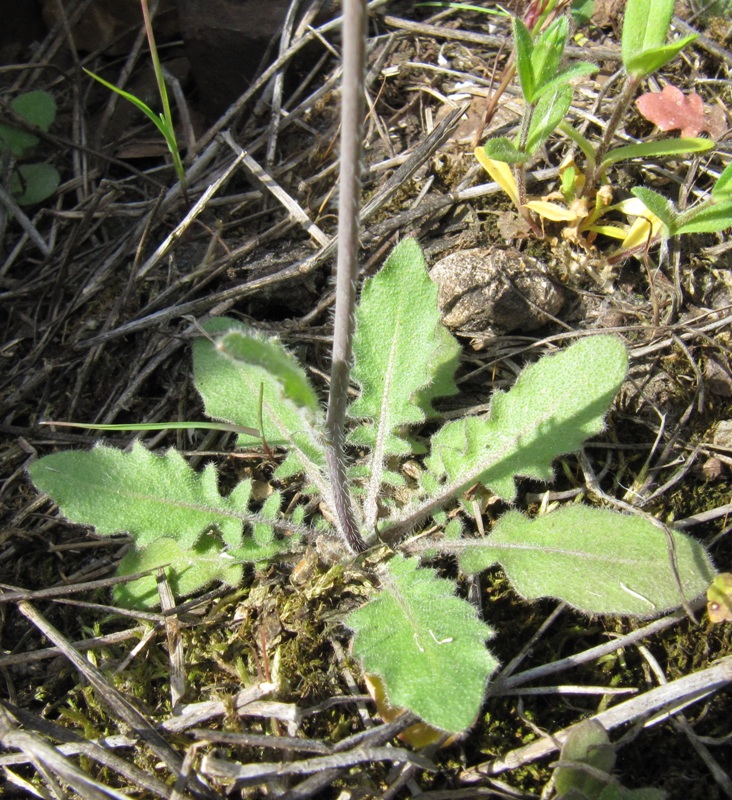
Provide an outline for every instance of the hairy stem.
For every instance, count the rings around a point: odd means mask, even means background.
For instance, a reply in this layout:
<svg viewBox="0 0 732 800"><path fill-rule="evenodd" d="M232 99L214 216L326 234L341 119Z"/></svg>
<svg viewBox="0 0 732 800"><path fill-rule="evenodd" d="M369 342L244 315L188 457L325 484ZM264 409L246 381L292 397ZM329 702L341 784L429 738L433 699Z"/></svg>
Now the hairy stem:
<svg viewBox="0 0 732 800"><path fill-rule="evenodd" d="M531 215L529 210L525 206L527 201L526 188L526 178L525 161L521 161L514 169L518 194L519 204L519 214L531 224ZM534 109L533 105L527 104L522 120L518 149L524 153L526 144L531 119Z"/></svg>
<svg viewBox="0 0 732 800"><path fill-rule="evenodd" d="M330 391L326 420L327 447L326 455L332 486L334 510L338 529L348 546L355 552L365 551L366 545L359 531L348 489L344 448L344 429L351 362L358 263L359 229L360 165L364 109L365 41L366 5L364 0L345 0L343 20L343 72L342 77L338 244L337 257L336 296Z"/></svg>
<svg viewBox="0 0 732 800"><path fill-rule="evenodd" d="M585 184L584 192L586 193L595 187L595 183L600 179L603 171L603 160L610 147L613 138L642 80L641 76L629 75L617 101L610 119L606 125L605 132L596 152L594 165L588 175Z"/></svg>

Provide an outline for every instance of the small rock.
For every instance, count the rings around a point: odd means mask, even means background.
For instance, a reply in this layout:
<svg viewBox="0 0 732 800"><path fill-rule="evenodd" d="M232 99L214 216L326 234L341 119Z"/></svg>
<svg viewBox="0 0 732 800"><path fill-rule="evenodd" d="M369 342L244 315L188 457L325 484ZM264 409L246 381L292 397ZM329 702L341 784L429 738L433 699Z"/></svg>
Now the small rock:
<svg viewBox="0 0 732 800"><path fill-rule="evenodd" d="M484 331L498 334L521 330L532 330L547 324L548 318L544 312L555 316L565 302L563 292L549 278L543 265L538 261L511 248L497 249L477 248L453 253L437 262L430 271L430 276L439 287L438 301L445 325L450 328L473 332Z"/></svg>
<svg viewBox="0 0 732 800"><path fill-rule="evenodd" d="M716 395L722 397L732 397L732 378L728 370L717 357L711 356L707 358L704 369L704 377L711 392Z"/></svg>
<svg viewBox="0 0 732 800"><path fill-rule="evenodd" d="M721 420L717 425L713 438L713 444L719 447L732 448L732 420Z"/></svg>
<svg viewBox="0 0 732 800"><path fill-rule="evenodd" d="M704 481L711 482L718 480L724 473L724 465L722 461L716 457L713 456L706 459L703 464L695 464L693 470L694 475L699 479Z"/></svg>

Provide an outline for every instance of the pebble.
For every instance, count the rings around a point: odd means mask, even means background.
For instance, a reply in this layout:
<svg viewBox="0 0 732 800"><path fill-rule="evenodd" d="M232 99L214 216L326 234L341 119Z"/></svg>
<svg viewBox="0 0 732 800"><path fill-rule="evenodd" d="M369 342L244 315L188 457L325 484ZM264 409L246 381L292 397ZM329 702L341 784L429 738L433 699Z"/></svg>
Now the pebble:
<svg viewBox="0 0 732 800"><path fill-rule="evenodd" d="M502 334L519 331L529 331L542 327L550 321L544 312L554 316L561 310L564 300L563 290L552 282L541 262L512 248L475 248L455 252L438 261L430 271L430 276L439 286L438 300L445 325L454 330Z"/></svg>

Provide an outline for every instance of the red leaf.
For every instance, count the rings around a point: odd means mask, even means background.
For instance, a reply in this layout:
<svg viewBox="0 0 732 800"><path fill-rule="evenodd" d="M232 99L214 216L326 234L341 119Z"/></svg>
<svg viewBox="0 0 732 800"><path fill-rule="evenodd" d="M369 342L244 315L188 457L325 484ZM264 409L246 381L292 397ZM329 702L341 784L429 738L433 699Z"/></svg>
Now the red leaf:
<svg viewBox="0 0 732 800"><path fill-rule="evenodd" d="M636 101L636 106L644 117L659 127L663 131L667 131L681 129L681 137L697 137L701 132L709 130L708 121L705 117L705 108L701 97L695 91L686 95L675 86L668 83L661 92L644 93Z"/></svg>

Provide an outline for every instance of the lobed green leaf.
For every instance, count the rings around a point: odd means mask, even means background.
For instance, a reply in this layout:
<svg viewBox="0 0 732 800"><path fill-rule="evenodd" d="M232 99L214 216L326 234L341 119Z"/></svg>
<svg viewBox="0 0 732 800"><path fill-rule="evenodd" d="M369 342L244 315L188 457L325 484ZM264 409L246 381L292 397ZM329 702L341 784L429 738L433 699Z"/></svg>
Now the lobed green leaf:
<svg viewBox="0 0 732 800"><path fill-rule="evenodd" d="M368 489L364 507L366 528L373 526L378 512L377 503L386 461L389 456L410 454L414 448L406 437L406 428L423 422L435 413L431 403L436 396L457 394L454 376L460 346L442 324L437 301L438 287L429 279L420 247L414 239L405 239L395 248L378 274L365 282L356 312L353 377L360 387L360 395L348 408L350 418L366 421L354 431L353 440L371 447Z"/></svg>
<svg viewBox="0 0 732 800"><path fill-rule="evenodd" d="M216 471L210 463L200 474L195 472L177 451L171 449L161 456L152 453L137 441L129 453L101 445L90 451L66 451L43 457L30 467L29 473L36 488L50 495L66 518L76 523L94 526L98 534L109 535L125 531L134 537L139 548L165 537L178 541L182 547L192 547L204 531L216 528L227 545L240 545L243 521L247 513L246 498L235 492L226 499L218 492Z"/></svg>
<svg viewBox="0 0 732 800"><path fill-rule="evenodd" d="M241 582L243 569L241 564L233 559L216 536L204 535L191 548L169 538L161 538L151 545L130 551L123 559L116 573L121 576L134 574L150 570L153 574L115 587L113 594L116 602L124 608L151 608L159 604L156 575L157 568L164 568L173 593L175 597L186 597L217 581L234 587Z"/></svg>
<svg viewBox="0 0 732 800"><path fill-rule="evenodd" d="M513 500L516 493L514 479L520 475L546 481L552 478L552 461L560 455L577 450L585 439L602 431L604 417L627 372L627 352L621 340L613 336L591 336L579 341L560 353L543 358L523 371L510 392L495 392L488 415L449 422L432 438L432 452L426 463L437 482L447 481L440 491L454 491L456 495L465 487L479 481L508 501Z"/></svg>
<svg viewBox="0 0 732 800"><path fill-rule="evenodd" d="M716 572L703 546L691 537L677 531L670 531L671 543L662 530L645 518L576 504L532 520L518 512L511 511L502 516L488 538L468 541L460 557L460 567L469 574L480 572L497 563L501 565L516 591L527 600L553 596L587 613L643 616L656 615L674 608L703 594ZM675 577L671 550L677 566L680 588Z"/></svg>
<svg viewBox="0 0 732 800"><path fill-rule="evenodd" d="M238 321L224 317L210 320L204 327L210 338L201 338L194 343L193 356L195 384L203 399L206 412L210 417L243 426L259 429L260 413L264 437L269 447L288 447L290 454L277 473L280 478L304 472L327 500L329 493L323 474L325 463L324 447L319 431L322 421L320 407L313 408L315 394L294 358L274 339L263 341L260 335ZM255 436L242 432L237 439L240 446L259 446L262 442ZM252 361L243 359L245 352ZM263 364L274 368L272 373Z"/></svg>
<svg viewBox="0 0 732 800"><path fill-rule="evenodd" d="M492 630L476 617L474 608L466 601L454 596L455 583L438 577L432 569L419 568L417 559L397 555L387 564L380 593L366 605L349 614L345 623L355 631L353 651L367 673L375 673L383 679L389 704L411 710L429 724L446 731L456 732L468 729L479 712L488 679L498 662L485 647L484 641L492 635Z"/></svg>

